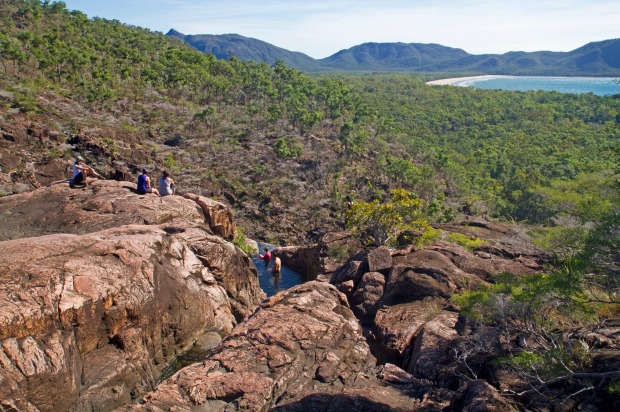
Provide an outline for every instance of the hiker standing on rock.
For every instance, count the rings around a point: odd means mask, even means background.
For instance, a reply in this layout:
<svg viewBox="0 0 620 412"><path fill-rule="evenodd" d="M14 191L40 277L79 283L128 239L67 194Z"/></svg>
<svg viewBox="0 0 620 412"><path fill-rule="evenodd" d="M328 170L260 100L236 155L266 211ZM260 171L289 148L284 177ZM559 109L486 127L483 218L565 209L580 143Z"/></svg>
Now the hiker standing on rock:
<svg viewBox="0 0 620 412"><path fill-rule="evenodd" d="M154 193L158 196L161 196L158 190L151 187L150 176L149 178L147 170L143 168L142 173L138 178L137 185L137 193L140 194Z"/></svg>
<svg viewBox="0 0 620 412"><path fill-rule="evenodd" d="M167 171L163 171L162 173L162 177L160 177L159 186L159 192L161 196L164 196L171 195L175 194L175 184L172 178L170 178L168 173Z"/></svg>

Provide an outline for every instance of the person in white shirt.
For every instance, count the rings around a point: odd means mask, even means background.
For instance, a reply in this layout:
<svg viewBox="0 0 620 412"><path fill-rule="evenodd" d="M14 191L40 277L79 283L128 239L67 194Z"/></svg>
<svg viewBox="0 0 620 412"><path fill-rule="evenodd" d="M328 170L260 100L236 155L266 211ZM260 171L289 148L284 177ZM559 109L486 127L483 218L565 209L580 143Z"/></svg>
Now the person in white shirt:
<svg viewBox="0 0 620 412"><path fill-rule="evenodd" d="M101 177L97 172L88 165L84 163L84 159L80 156L78 156L73 166L73 176L71 184L74 185L86 185L86 178L90 175Z"/></svg>
<svg viewBox="0 0 620 412"><path fill-rule="evenodd" d="M172 178L170 178L168 172L163 170L162 177L160 177L159 186L159 192L161 196L164 196L171 195L175 194L175 184Z"/></svg>

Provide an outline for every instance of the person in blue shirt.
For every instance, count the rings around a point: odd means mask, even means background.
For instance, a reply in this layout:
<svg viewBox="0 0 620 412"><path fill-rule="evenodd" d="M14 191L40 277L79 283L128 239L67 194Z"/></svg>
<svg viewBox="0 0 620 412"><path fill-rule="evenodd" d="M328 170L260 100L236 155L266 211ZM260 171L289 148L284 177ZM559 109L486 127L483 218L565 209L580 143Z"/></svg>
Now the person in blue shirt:
<svg viewBox="0 0 620 412"><path fill-rule="evenodd" d="M147 170L143 168L142 173L138 178L137 185L137 190L136 190L138 194L144 194L153 193L160 197L160 192L156 189L151 187L150 176L149 178Z"/></svg>

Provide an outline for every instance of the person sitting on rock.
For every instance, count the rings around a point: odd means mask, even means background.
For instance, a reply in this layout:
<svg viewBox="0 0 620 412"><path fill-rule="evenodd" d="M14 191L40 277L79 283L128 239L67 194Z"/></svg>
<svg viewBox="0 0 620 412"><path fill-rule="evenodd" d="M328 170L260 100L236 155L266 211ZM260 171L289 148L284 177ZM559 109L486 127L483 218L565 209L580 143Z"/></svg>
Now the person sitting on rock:
<svg viewBox="0 0 620 412"><path fill-rule="evenodd" d="M263 256L262 254L260 255L259 256L260 259L265 260L266 264L266 266L268 266L272 257L272 255L268 248L265 248L265 253Z"/></svg>
<svg viewBox="0 0 620 412"><path fill-rule="evenodd" d="M272 270L274 275L279 275L281 271L281 260L277 255L276 257L274 253L274 265Z"/></svg>
<svg viewBox="0 0 620 412"><path fill-rule="evenodd" d="M100 177L91 167L84 163L84 159L80 156L77 156L74 164L73 165L73 176L70 186L79 186L86 185L86 180L89 175Z"/></svg>
<svg viewBox="0 0 620 412"><path fill-rule="evenodd" d="M158 190L151 187L150 176L149 178L147 170L143 168L142 173L138 178L137 185L137 190L136 190L138 194L144 194L153 193L160 197L160 194Z"/></svg>
<svg viewBox="0 0 620 412"><path fill-rule="evenodd" d="M170 178L168 173L167 171L163 171L159 183L159 192L161 196L166 196L175 194L175 184L172 178Z"/></svg>

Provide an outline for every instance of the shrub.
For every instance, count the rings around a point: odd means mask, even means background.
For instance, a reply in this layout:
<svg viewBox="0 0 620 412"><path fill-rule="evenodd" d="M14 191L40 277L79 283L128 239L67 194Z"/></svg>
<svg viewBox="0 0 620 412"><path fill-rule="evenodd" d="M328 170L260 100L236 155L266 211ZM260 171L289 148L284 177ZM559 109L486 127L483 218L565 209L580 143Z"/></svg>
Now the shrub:
<svg viewBox="0 0 620 412"><path fill-rule="evenodd" d="M246 255L251 256L257 254L257 249L247 243L247 239L241 227L237 227L235 235L232 241L233 244L243 251Z"/></svg>
<svg viewBox="0 0 620 412"><path fill-rule="evenodd" d="M349 256L349 251L347 247L343 245L335 245L331 247L330 248L328 253L329 257L333 258L339 261L343 261L347 259Z"/></svg>
<svg viewBox="0 0 620 412"><path fill-rule="evenodd" d="M416 243L417 243L418 246L424 246L434 242L440 239L441 239L442 233L444 232L440 229L430 228L424 232L418 239Z"/></svg>
<svg viewBox="0 0 620 412"><path fill-rule="evenodd" d="M484 240L478 238L474 236L470 237L463 234L457 232L453 232L448 235L448 239L453 242L458 244L469 250L473 250L480 247L484 244Z"/></svg>
<svg viewBox="0 0 620 412"><path fill-rule="evenodd" d="M162 163L162 164L166 170L170 170L174 172L178 172L179 169L176 161L172 153L168 153L164 159Z"/></svg>
<svg viewBox="0 0 620 412"><path fill-rule="evenodd" d="M303 149L300 145L295 142L293 138L287 138L281 137L276 140L274 147L274 151L278 157L284 158L299 157L303 151Z"/></svg>
<svg viewBox="0 0 620 412"><path fill-rule="evenodd" d="M367 234L379 245L385 245L393 242L401 232L406 231L422 234L429 229L429 225L422 215L422 203L415 194L403 189L393 189L389 200L384 203L377 200L370 202L355 202L347 212L346 219L347 225L354 234Z"/></svg>

